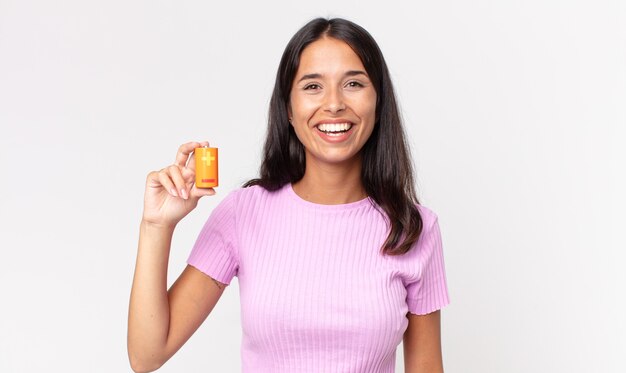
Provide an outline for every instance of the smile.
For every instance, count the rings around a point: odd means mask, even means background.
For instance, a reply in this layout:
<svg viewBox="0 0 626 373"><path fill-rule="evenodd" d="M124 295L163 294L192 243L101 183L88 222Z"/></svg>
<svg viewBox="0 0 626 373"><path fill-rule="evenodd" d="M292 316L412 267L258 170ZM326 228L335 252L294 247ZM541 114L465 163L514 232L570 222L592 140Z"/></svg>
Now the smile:
<svg viewBox="0 0 626 373"><path fill-rule="evenodd" d="M318 125L317 128L320 132L330 136L339 136L342 134L348 132L352 128L353 124L348 122L344 123L323 123Z"/></svg>

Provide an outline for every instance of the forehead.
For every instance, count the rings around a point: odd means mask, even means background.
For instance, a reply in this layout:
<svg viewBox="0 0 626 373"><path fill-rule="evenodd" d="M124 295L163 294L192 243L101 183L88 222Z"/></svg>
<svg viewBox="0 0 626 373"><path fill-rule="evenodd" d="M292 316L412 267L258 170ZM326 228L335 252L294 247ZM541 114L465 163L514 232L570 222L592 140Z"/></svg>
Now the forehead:
<svg viewBox="0 0 626 373"><path fill-rule="evenodd" d="M362 61L347 43L337 39L328 37L324 37L315 41L309 45L302 51L298 71L295 77L306 74L317 73L324 75L340 74L349 70L360 70L365 71Z"/></svg>

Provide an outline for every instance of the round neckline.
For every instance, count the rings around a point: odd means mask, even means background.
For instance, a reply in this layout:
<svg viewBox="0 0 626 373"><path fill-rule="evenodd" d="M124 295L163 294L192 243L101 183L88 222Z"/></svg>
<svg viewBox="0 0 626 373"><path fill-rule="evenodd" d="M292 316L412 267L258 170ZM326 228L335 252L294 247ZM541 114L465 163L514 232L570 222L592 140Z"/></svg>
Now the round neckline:
<svg viewBox="0 0 626 373"><path fill-rule="evenodd" d="M293 189L292 183L287 183L285 186L286 191L295 201L304 206L321 210L332 211L338 211L351 209L358 208L362 206L371 205L371 199L369 196L357 201L348 203L340 204L323 204L311 202L304 199L297 194Z"/></svg>

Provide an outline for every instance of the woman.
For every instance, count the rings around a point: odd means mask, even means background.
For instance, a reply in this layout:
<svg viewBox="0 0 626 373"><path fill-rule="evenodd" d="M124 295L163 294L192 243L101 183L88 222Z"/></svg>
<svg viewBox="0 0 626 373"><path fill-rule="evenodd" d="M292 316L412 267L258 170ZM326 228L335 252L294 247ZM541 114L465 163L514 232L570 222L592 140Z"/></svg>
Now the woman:
<svg viewBox="0 0 626 373"><path fill-rule="evenodd" d="M180 146L175 164L148 175L135 276L130 301L128 346L131 365L135 371L151 371L161 366L186 342L212 310L232 278L238 275L243 330L242 365L243 372L394 372L396 347L404 341L405 372L443 372L440 333L440 309L449 303L437 215L418 203L413 187L411 164L388 71L381 52L372 37L358 25L342 19L314 19L297 32L290 41L281 60L270 106L269 125L260 177L227 195L211 214L188 257L188 266L167 292L166 275L171 240L175 225L197 205L198 199L215 191L195 188L193 149L209 143L193 142Z"/></svg>

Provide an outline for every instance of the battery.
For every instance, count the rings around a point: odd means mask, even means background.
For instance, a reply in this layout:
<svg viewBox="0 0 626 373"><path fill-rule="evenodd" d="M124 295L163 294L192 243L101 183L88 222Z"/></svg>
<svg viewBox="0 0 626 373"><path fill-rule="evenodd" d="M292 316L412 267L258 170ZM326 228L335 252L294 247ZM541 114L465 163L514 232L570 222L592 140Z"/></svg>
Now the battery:
<svg viewBox="0 0 626 373"><path fill-rule="evenodd" d="M194 151L195 162L196 182L196 187L201 188L211 188L219 186L218 179L218 148L209 147L205 147L195 148Z"/></svg>

